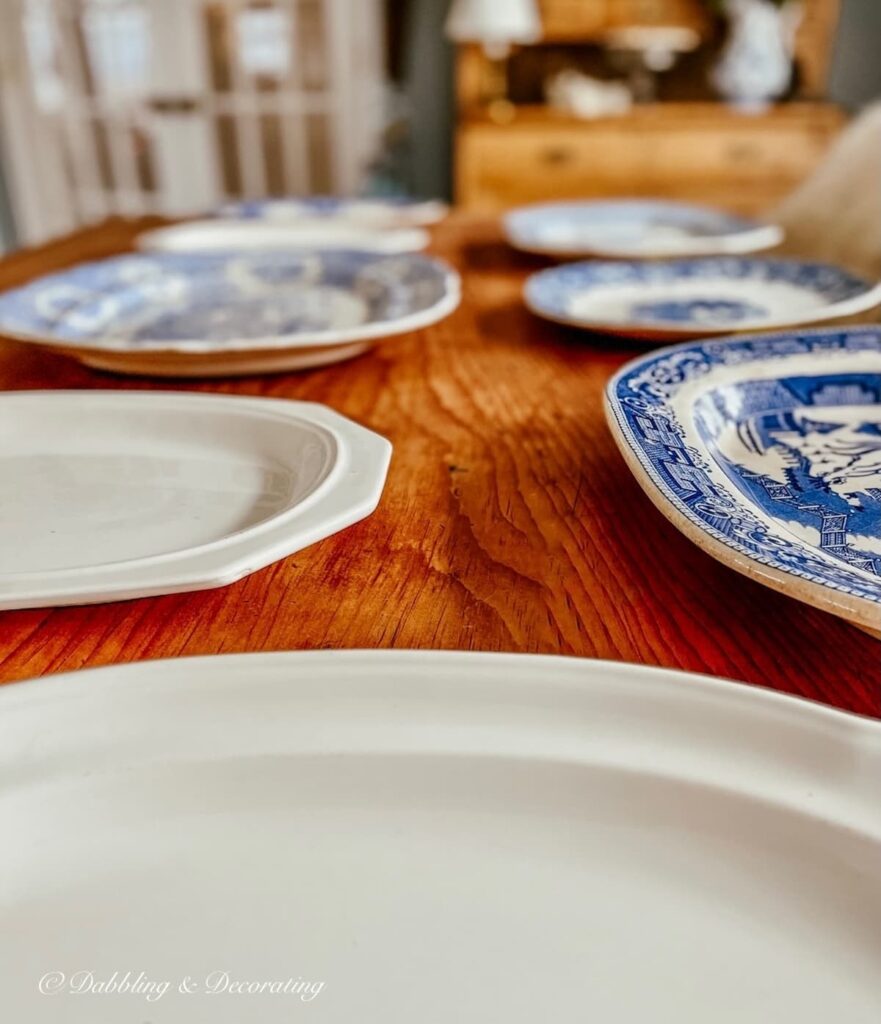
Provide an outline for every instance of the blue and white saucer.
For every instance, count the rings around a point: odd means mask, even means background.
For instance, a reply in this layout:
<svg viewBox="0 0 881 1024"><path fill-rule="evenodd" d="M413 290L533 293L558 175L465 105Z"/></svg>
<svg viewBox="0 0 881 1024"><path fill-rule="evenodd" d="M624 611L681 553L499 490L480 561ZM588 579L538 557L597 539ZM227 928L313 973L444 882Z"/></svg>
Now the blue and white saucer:
<svg viewBox="0 0 881 1024"><path fill-rule="evenodd" d="M719 257L669 261L596 261L560 265L531 275L526 284L524 295L527 306L538 315L554 321L599 332L640 338L673 340L757 330L775 329L855 315L881 304L881 285L874 285L835 266L791 260L771 260L730 257Z"/></svg>
<svg viewBox="0 0 881 1024"><path fill-rule="evenodd" d="M327 196L312 196L246 200L225 204L217 213L222 218L238 218L276 223L288 223L305 220L342 221L376 229L423 227L437 223L449 213L448 205L438 200L414 200L403 197L352 198Z"/></svg>
<svg viewBox="0 0 881 1024"><path fill-rule="evenodd" d="M791 332L684 344L654 352L626 365L607 386L607 415L613 434L632 472L660 510L695 543L726 564L780 591L838 615L881 637L881 326Z"/></svg>
<svg viewBox="0 0 881 1024"><path fill-rule="evenodd" d="M375 340L427 326L449 314L459 302L460 285L457 273L440 261L417 255L387 257L358 252L320 252L296 254L222 255L128 255L81 265L0 295L0 335L49 346L93 366L127 372L173 375L231 374L293 369L337 361L365 350Z"/></svg>
<svg viewBox="0 0 881 1024"><path fill-rule="evenodd" d="M736 216L710 207L660 200L610 200L545 203L515 209L505 216L504 227L509 243L520 250L561 258L595 256L611 258L650 258L749 253L776 246L783 240L783 231L779 226Z"/></svg>

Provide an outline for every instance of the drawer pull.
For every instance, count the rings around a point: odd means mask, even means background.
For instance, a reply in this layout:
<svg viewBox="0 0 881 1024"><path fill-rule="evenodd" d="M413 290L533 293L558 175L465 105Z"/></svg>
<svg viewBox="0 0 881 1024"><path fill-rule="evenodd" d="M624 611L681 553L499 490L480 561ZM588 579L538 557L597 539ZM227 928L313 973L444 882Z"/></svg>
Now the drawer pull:
<svg viewBox="0 0 881 1024"><path fill-rule="evenodd" d="M570 148L558 147L554 147L543 150L542 157L542 161L547 164L558 166L567 163L572 162L576 155L574 150Z"/></svg>

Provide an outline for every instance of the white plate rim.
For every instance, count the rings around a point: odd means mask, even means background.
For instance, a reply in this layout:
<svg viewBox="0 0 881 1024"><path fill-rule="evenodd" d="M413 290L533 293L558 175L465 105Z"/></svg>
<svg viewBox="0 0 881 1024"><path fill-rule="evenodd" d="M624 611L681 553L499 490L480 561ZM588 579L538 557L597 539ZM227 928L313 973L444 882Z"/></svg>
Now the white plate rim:
<svg viewBox="0 0 881 1024"><path fill-rule="evenodd" d="M214 742L238 745L234 757L273 749L327 754L393 752L417 757L432 753L489 757L502 756L610 766L685 782L698 782L866 834L881 844L881 722L773 690L681 670L559 655L394 649L266 652L160 659L55 674L0 686L0 735L7 729L12 742L0 743L0 760L8 786L19 774L42 769L63 770L51 745L112 766L108 751L130 758L142 729L143 757L157 759L162 739L177 749L168 755L185 760L218 754ZM297 711L296 720L268 714L259 697L261 684ZM83 715L79 733L73 728L75 705L109 701L110 705L101 715ZM118 723L108 729L109 709L118 701L136 736L125 736ZM232 736L222 716L226 698L242 723ZM175 723L166 733L143 725L148 712ZM36 751L27 742L28 715L42 738ZM339 711L340 698L356 706L346 714ZM310 713L330 728L310 728ZM390 735L400 721L407 723L397 736ZM212 720L217 720L217 736L211 740ZM829 771L836 763L850 770ZM199 729L188 728L187 715Z"/></svg>
<svg viewBox="0 0 881 1024"><path fill-rule="evenodd" d="M251 527L215 541L177 551L94 566L0 574L0 610L91 604L224 587L339 531L374 512L384 487L393 446L385 438L320 404L285 399L177 391L58 390L9 392L0 401L42 403L86 399L93 404L118 405L121 416L136 403L158 411L170 408L228 410L231 416L248 415L316 426L331 440L335 459L317 487L293 507Z"/></svg>

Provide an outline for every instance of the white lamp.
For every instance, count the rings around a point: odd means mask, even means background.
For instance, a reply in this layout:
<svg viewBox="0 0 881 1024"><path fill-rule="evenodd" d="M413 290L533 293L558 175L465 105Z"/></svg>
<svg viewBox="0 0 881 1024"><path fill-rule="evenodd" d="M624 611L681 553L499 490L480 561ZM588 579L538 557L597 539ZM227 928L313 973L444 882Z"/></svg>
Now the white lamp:
<svg viewBox="0 0 881 1024"><path fill-rule="evenodd" d="M469 42L481 44L486 54L496 65L496 76L489 105L490 115L500 120L509 120L514 110L506 98L507 86L506 61L512 45L536 43L542 36L542 24L535 0L453 0L445 27L446 35L455 42Z"/></svg>
<svg viewBox="0 0 881 1024"><path fill-rule="evenodd" d="M446 35L455 42L477 42L482 44L488 55L498 58L506 57L512 44L521 43L527 44L535 42L541 38L542 26L535 0L453 0L446 24Z"/></svg>

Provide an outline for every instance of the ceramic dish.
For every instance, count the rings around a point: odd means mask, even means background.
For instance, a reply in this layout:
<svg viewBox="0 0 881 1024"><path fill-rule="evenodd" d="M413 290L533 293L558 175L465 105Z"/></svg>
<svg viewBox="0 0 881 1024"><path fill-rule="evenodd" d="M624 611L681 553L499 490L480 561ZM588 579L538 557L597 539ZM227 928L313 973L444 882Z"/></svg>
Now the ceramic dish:
<svg viewBox="0 0 881 1024"><path fill-rule="evenodd" d="M561 265L536 273L526 281L525 304L536 314L559 323L605 333L655 340L674 340L743 331L773 329L852 316L881 304L881 285L869 283L834 266L793 260L767 260L724 257L656 262L590 262Z"/></svg>
<svg viewBox="0 0 881 1024"><path fill-rule="evenodd" d="M623 200L544 203L512 210L503 221L509 243L520 250L562 258L601 256L612 258L656 258L724 254L741 254L765 249L780 244L784 232L778 226L735 216L716 209L676 202L652 200Z"/></svg>
<svg viewBox="0 0 881 1024"><path fill-rule="evenodd" d="M144 663L7 686L0 690L0 889L0 975L7 1019L28 1024L119 1024L123 1021L201 1024L382 1021L433 1024L487 1021L576 1021L740 1024L758 1022L877 1024L881 1016L881 807L881 725L765 691L664 670L547 657L387 651L232 656Z"/></svg>
<svg viewBox="0 0 881 1024"><path fill-rule="evenodd" d="M420 251L428 245L429 234L421 228L396 229L381 231L338 220L292 222L288 224L255 220L212 219L186 222L145 232L138 236L137 245L140 250L150 252L218 252L222 253L318 250L351 250L387 254Z"/></svg>
<svg viewBox="0 0 881 1024"><path fill-rule="evenodd" d="M876 634L881 634L881 328L855 328L848 330L799 332L683 345L655 352L625 366L607 386L608 417L615 438L637 479L661 511L691 539L718 559L782 592L840 616Z"/></svg>
<svg viewBox="0 0 881 1024"><path fill-rule="evenodd" d="M184 392L9 392L0 397L0 459L5 493L0 521L0 609L83 604L224 586L370 515L382 492L391 451L389 442L324 407L310 403L182 393Z"/></svg>
<svg viewBox="0 0 881 1024"><path fill-rule="evenodd" d="M361 353L378 339L425 327L448 315L460 301L459 275L442 262L419 255L384 257L355 251L296 254L120 256L53 274L0 296L0 335L40 344L99 368L135 373L186 375L217 375L296 369L337 361Z"/></svg>
<svg viewBox="0 0 881 1024"><path fill-rule="evenodd" d="M239 218L289 224L295 221L339 221L379 229L429 226L439 222L449 213L449 206L438 200L412 200L396 197L352 198L322 196L245 200L226 204L217 213L223 218Z"/></svg>

